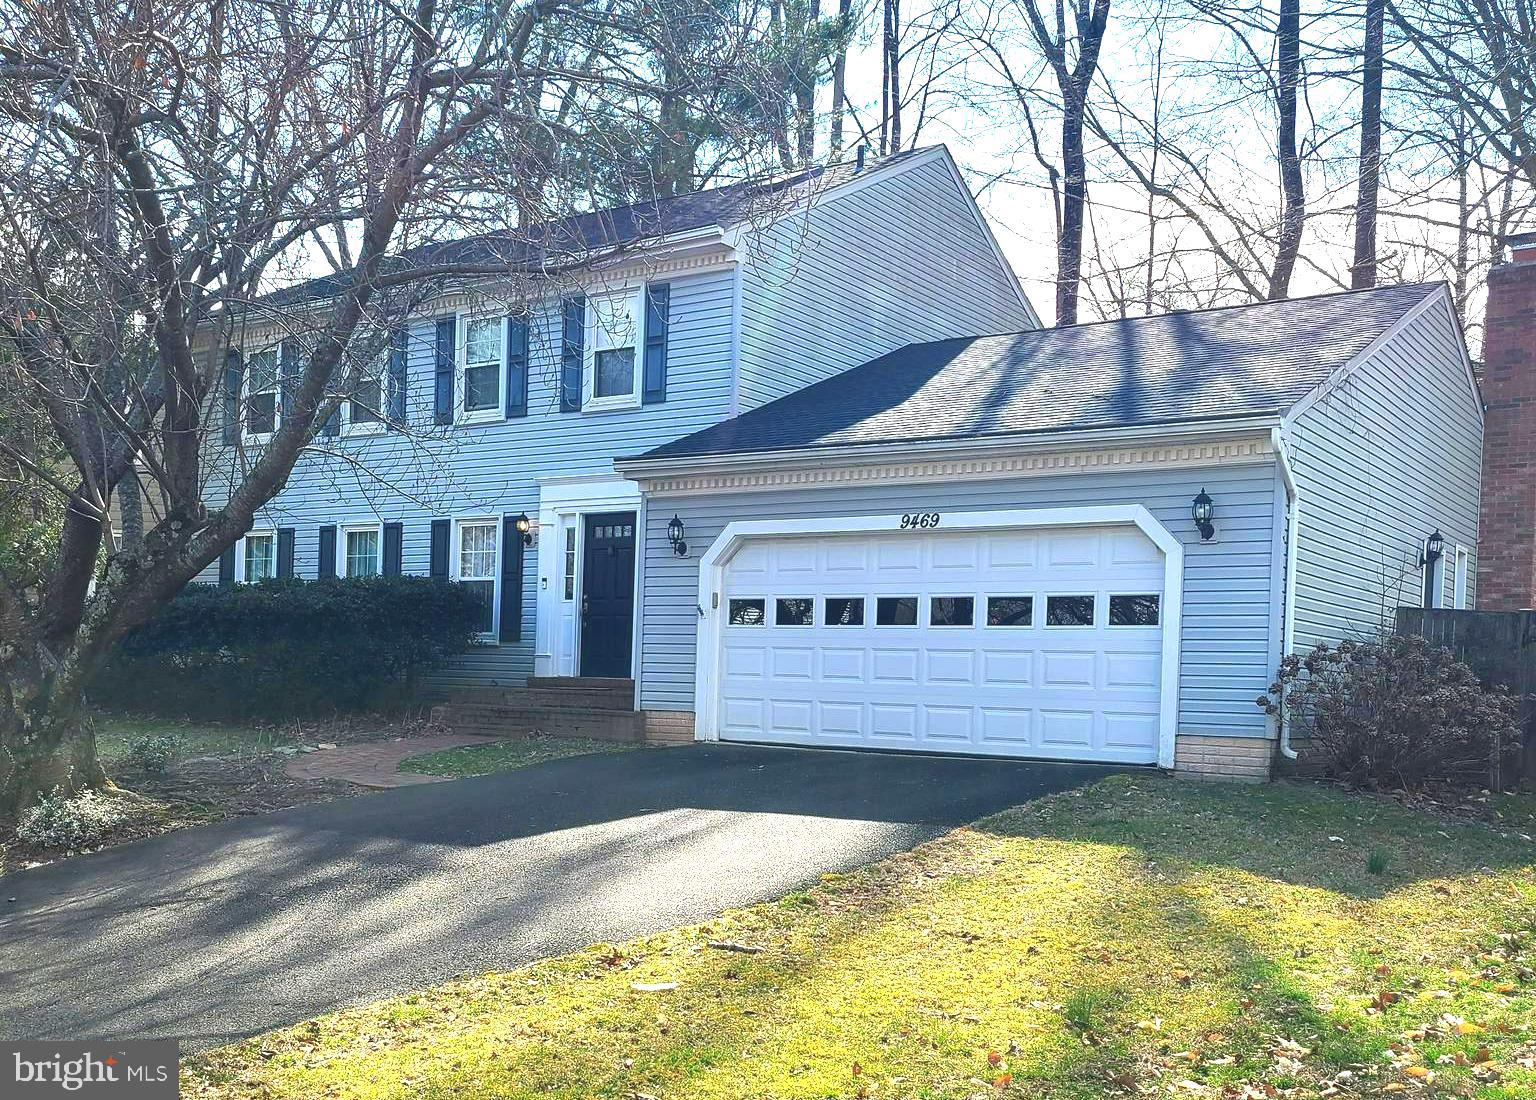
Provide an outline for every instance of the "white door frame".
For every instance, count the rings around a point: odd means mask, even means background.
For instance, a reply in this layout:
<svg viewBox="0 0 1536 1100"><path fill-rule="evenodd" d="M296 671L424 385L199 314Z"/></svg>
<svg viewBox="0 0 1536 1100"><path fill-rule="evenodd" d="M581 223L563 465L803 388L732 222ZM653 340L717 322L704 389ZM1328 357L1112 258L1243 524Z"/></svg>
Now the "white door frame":
<svg viewBox="0 0 1536 1100"><path fill-rule="evenodd" d="M695 738L704 741L719 741L718 717L724 570L747 540L766 537L809 538L832 535L912 532L915 537L951 532L1058 527L1136 525L1164 554L1164 575L1158 765L1172 769L1177 722L1184 554L1181 542L1141 504L942 513L939 527L904 527L902 514L804 519L736 521L727 525L700 559L699 604L702 614L698 626L695 701Z"/></svg>
<svg viewBox="0 0 1536 1100"><path fill-rule="evenodd" d="M559 676L563 658L569 657L573 675L579 675L580 611L586 514L633 510L636 518L636 556L631 677L637 678L640 655L641 586L644 539L644 504L639 483L610 474L540 477L539 481L538 591L536 629L535 676ZM569 654L565 653L560 630L561 594L564 573L561 542L566 521L574 520L577 534L577 554L574 598L577 620Z"/></svg>

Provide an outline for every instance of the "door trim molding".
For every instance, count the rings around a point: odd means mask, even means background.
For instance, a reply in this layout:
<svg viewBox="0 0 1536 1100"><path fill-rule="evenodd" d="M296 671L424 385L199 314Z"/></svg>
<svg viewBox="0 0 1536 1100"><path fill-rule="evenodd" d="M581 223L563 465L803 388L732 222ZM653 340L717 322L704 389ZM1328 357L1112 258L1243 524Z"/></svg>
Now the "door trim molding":
<svg viewBox="0 0 1536 1100"><path fill-rule="evenodd" d="M537 553L538 579L537 612L535 626L535 676L560 676L560 582L563 578L560 539L564 519L575 518L579 531L587 512L633 511L636 515L635 635L633 639L631 677L638 681L640 654L641 563L643 559L643 500L638 483L610 474L553 476L539 479L539 501ZM577 612L575 649L571 655L573 674L579 667L580 618ZM579 558L574 597L579 610L583 570ZM578 538L578 546L584 544L584 535Z"/></svg>
<svg viewBox="0 0 1536 1100"><path fill-rule="evenodd" d="M914 530L916 536L957 531L968 532L1055 527L1135 525L1164 554L1164 575L1158 765L1172 769L1177 726L1184 557L1182 542L1141 504L1127 504L943 513L941 527ZM718 717L724 570L746 541L758 538L810 538L838 534L901 533L902 514L882 515L737 521L727 524L700 559L695 699L695 740L719 741Z"/></svg>

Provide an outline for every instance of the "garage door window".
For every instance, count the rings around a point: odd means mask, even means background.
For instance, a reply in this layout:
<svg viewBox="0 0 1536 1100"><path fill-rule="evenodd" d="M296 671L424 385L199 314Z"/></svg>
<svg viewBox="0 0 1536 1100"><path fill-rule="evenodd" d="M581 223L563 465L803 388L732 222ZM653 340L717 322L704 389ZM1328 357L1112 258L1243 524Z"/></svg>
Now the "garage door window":
<svg viewBox="0 0 1536 1100"><path fill-rule="evenodd" d="M775 602L775 624L779 626L812 626L814 621L814 600L810 598L778 598Z"/></svg>
<svg viewBox="0 0 1536 1100"><path fill-rule="evenodd" d="M1157 626L1159 621L1159 596L1152 594L1145 595L1111 595L1109 599L1109 626Z"/></svg>
<svg viewBox="0 0 1536 1100"><path fill-rule="evenodd" d="M918 598L914 596L901 596L897 597L877 597L876 626L915 626L917 621Z"/></svg>
<svg viewBox="0 0 1536 1100"><path fill-rule="evenodd" d="M730 626L760 626L765 624L765 599L731 599L728 606Z"/></svg>
<svg viewBox="0 0 1536 1100"><path fill-rule="evenodd" d="M1047 596L1047 604L1045 625L1055 627L1091 627L1094 622L1094 596L1090 595Z"/></svg>
<svg viewBox="0 0 1536 1100"><path fill-rule="evenodd" d="M974 598L969 596L960 597L932 597L930 604L930 625L935 627L948 626L972 626L974 622Z"/></svg>
<svg viewBox="0 0 1536 1100"><path fill-rule="evenodd" d="M992 627L1029 627L1032 623L1033 596L990 596L987 602L987 626Z"/></svg>
<svg viewBox="0 0 1536 1100"><path fill-rule="evenodd" d="M855 597L853 598L827 598L824 604L825 626L862 626L864 622L864 598Z"/></svg>

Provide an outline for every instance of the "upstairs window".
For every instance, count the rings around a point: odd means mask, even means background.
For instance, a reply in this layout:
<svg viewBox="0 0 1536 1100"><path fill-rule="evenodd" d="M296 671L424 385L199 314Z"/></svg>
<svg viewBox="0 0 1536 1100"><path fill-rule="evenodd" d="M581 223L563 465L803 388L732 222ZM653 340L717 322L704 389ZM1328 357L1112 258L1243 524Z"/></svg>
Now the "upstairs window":
<svg viewBox="0 0 1536 1100"><path fill-rule="evenodd" d="M347 434L366 434L383 430L388 394L388 369L390 352L387 348L357 372L350 394L344 405L343 431Z"/></svg>
<svg viewBox="0 0 1536 1100"><path fill-rule="evenodd" d="M590 407L628 407L639 403L639 372L643 339L644 300L642 287L608 294L588 296L587 316L585 388L591 395Z"/></svg>
<svg viewBox="0 0 1536 1100"><path fill-rule="evenodd" d="M244 407L244 433L247 440L260 441L269 438L277 429L279 421L280 351L278 345L249 355L246 365Z"/></svg>
<svg viewBox="0 0 1536 1100"><path fill-rule="evenodd" d="M275 534L271 532L250 532L244 538L240 561L242 568L239 580L245 583L257 583L275 576Z"/></svg>
<svg viewBox="0 0 1536 1100"><path fill-rule="evenodd" d="M461 383L461 405L467 420L499 418L501 414L501 383L504 333L503 318L472 318L466 322L464 356Z"/></svg>

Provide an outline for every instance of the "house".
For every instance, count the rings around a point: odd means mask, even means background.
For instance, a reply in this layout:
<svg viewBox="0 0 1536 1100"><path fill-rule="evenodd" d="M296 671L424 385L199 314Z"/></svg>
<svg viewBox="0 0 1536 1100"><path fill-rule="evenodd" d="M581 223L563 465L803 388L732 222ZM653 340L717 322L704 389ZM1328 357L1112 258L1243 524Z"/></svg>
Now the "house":
<svg viewBox="0 0 1536 1100"><path fill-rule="evenodd" d="M483 643L441 675L435 686L445 693L520 686L532 675L631 678L640 646L636 598L642 511L640 486L613 471L614 458L640 452L758 407L907 343L1039 325L945 148L937 147L810 171L767 183L737 185L582 216L517 235L494 235L429 246L446 262L501 260L551 274L514 302L494 280L451 285L393 332L295 468L285 490L260 512L250 532L200 579L233 583L269 577L407 573L443 576L484 593ZM302 353L292 319L337 288L332 278L284 290L248 316L228 362L220 408L224 442L209 473L208 500L217 504L245 460L281 423L284 384Z"/></svg>
<svg viewBox="0 0 1536 1100"><path fill-rule="evenodd" d="M1429 283L1078 326L911 343L723 422L617 461L644 493L637 703L651 729L691 732L696 738L1158 765L1201 775L1266 777L1277 749L1275 728L1256 704L1284 653L1381 629L1399 603L1470 606L1475 598L1483 412L1448 288ZM1424 554L1432 533L1444 540L1440 557Z"/></svg>
<svg viewBox="0 0 1536 1100"><path fill-rule="evenodd" d="M1510 237L1511 255L1509 262L1494 265L1489 274L1481 379L1487 404L1482 481L1483 521L1478 607L1485 610L1503 611L1536 608L1536 279L1536 232Z"/></svg>

